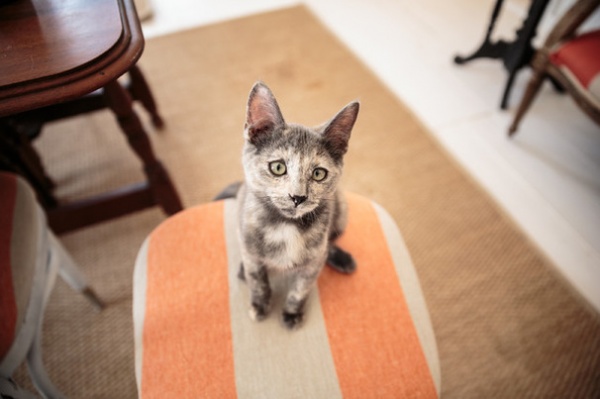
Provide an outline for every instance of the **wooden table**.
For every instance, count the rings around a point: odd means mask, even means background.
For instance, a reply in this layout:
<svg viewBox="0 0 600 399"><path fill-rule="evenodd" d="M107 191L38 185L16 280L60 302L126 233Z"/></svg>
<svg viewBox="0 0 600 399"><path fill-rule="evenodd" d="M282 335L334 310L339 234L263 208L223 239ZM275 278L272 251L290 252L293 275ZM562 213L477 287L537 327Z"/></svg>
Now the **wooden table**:
<svg viewBox="0 0 600 399"><path fill-rule="evenodd" d="M165 169L155 156L148 138L138 117L132 108L132 101L139 100L150 113L154 124L161 128L162 122L148 86L139 68L135 66L143 51L144 41L139 22L132 0L14 0L0 5L0 148L4 164L24 175L36 189L38 197L46 209L50 225L58 234L126 214L133 211L156 205L160 205L167 214L172 214L182 209L181 201ZM52 195L52 180L47 176L30 142L32 126L39 129L45 122L107 107L113 111L132 149L142 162L147 181L93 198L64 204ZM124 88L116 79L127 72L130 77L130 85Z"/></svg>

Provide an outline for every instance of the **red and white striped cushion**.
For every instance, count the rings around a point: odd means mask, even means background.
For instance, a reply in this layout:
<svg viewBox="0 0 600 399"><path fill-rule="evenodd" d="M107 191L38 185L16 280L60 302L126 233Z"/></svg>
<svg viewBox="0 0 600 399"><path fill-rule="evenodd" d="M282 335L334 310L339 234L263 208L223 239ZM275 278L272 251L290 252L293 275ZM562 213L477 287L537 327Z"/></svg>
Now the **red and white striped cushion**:
<svg viewBox="0 0 600 399"><path fill-rule="evenodd" d="M248 287L236 277L241 259L236 238L237 210L233 200L216 202L186 210L165 221L149 236L139 253L134 274L134 307L136 374L140 397L145 399L159 397L195 398L200 397L229 398L283 397L322 398L413 397L434 398L439 396L440 373L435 339L416 273L405 245L394 222L384 209L361 196L349 195L349 226L337 243L354 255L358 265L357 272L345 276L325 267L307 304L305 321L299 330L291 332L280 325L277 305L282 302L283 290L274 279L274 308L267 319L259 323L251 321L247 313L249 302Z"/></svg>
<svg viewBox="0 0 600 399"><path fill-rule="evenodd" d="M550 61L561 68L573 83L587 93L589 98L593 101L600 107L600 30L596 30L581 35L563 44L550 54Z"/></svg>

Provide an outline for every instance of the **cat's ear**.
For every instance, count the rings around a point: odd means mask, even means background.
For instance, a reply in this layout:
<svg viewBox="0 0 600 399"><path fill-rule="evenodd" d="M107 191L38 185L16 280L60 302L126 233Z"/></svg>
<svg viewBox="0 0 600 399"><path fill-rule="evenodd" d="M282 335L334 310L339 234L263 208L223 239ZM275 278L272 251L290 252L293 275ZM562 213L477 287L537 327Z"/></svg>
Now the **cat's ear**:
<svg viewBox="0 0 600 399"><path fill-rule="evenodd" d="M282 115L276 100L269 88L263 82L256 82L250 93L247 106L247 111L244 137L253 144L256 145L266 136L278 127L284 126L285 122Z"/></svg>
<svg viewBox="0 0 600 399"><path fill-rule="evenodd" d="M341 159L343 155L347 152L348 146L348 142L350 138L351 132L357 117L359 109L359 102L352 102L346 106L328 123L324 127L323 134L328 152L336 159Z"/></svg>

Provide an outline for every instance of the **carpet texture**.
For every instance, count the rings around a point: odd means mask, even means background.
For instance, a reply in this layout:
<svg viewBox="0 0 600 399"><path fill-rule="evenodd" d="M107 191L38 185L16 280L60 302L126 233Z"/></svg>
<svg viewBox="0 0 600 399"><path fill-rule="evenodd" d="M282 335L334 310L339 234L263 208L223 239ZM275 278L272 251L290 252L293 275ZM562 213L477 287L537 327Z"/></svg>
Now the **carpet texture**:
<svg viewBox="0 0 600 399"><path fill-rule="evenodd" d="M149 40L139 65L146 74L167 125L161 132L152 128L146 114L139 109L157 153L170 172L186 207L208 201L230 182L243 178L240 160L246 99L253 82L263 79L276 94L286 120L315 125L328 119L347 103L358 98L362 105L346 159L344 188L377 201L389 211L401 229L421 280L437 339L442 371L443 398L600 397L600 320L557 275L554 269L496 207L491 199L456 166L405 106L302 6L298 6ZM59 280L48 305L44 329L44 358L51 378L71 398L135 398L131 305L132 271L136 254L146 235L166 217L156 208L62 236L62 240L110 306L100 314ZM111 113L101 112L48 126L36 144L49 171L58 184L57 195L62 198L81 197L141 179L140 164L131 155ZM19 382L28 379L22 367L17 375Z"/></svg>

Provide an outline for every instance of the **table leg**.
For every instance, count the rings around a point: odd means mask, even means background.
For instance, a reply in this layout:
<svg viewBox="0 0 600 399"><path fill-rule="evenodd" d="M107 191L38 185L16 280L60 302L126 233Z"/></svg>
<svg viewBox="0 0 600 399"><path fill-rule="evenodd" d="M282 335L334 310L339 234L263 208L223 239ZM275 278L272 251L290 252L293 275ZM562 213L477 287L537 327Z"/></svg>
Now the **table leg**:
<svg viewBox="0 0 600 399"><path fill-rule="evenodd" d="M138 66L134 65L129 71L129 75L131 80L131 91L134 97L140 101L144 107L150 114L152 118L152 122L155 127L160 128L164 128L164 122L158 112L155 100L148 85L144 76Z"/></svg>
<svg viewBox="0 0 600 399"><path fill-rule="evenodd" d="M455 63L461 65L478 58L488 58L497 59L503 57L508 45L509 44L501 40L492 44L490 38L495 26L496 21L502 8L503 0L497 0L492 13L486 34L482 43L478 49L475 52L468 56L461 56L457 55L454 60Z"/></svg>
<svg viewBox="0 0 600 399"><path fill-rule="evenodd" d="M114 113L127 139L130 146L140 159L144 166L144 171L149 181L152 192L158 205L161 206L165 213L171 215L183 209L181 202L172 182L166 170L160 162L155 156L149 139L137 115L132 107L132 99L128 92L116 80L104 86L104 93L107 103Z"/></svg>
<svg viewBox="0 0 600 399"><path fill-rule="evenodd" d="M2 163L9 169L22 175L30 183L37 193L38 199L44 206L54 206L58 203L52 192L54 183L46 174L39 156L29 140L24 133L20 132L16 129L7 121L0 121L0 152L2 155Z"/></svg>
<svg viewBox="0 0 600 399"><path fill-rule="evenodd" d="M522 26L516 33L517 37L515 41L511 44L510 49L504 57L504 64L509 74L502 99L501 104L501 109L507 109L511 88L516 75L520 69L530 64L534 54L535 50L531 44L536 35L537 31L537 27L543 15L548 4L549 0L532 0L527 16Z"/></svg>

